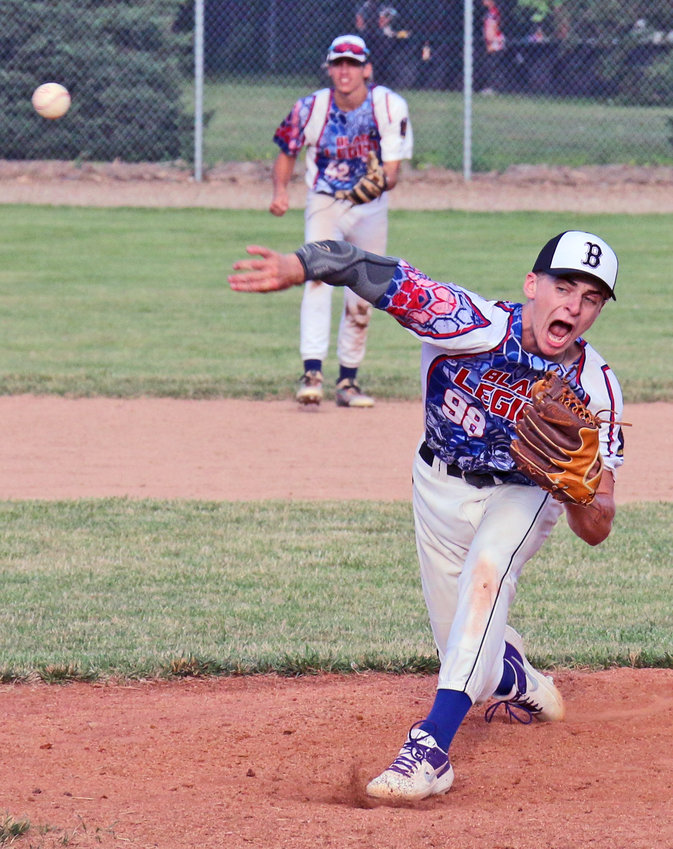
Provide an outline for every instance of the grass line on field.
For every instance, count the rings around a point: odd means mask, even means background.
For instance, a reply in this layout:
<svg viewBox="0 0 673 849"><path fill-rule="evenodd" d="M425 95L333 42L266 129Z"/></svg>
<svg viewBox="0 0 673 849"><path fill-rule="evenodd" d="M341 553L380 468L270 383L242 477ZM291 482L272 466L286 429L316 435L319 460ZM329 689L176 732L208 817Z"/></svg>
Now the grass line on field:
<svg viewBox="0 0 673 849"><path fill-rule="evenodd" d="M0 502L4 532L0 570L4 603L0 611L1 681L57 681L274 672L285 675L368 670L431 672L438 667L418 578L410 505L397 503L235 503L138 501L107 499L70 502ZM673 600L668 572L673 552L673 504L650 504L621 507L612 536L596 550L585 546L562 524L524 572L512 614L513 623L525 634L532 662L540 666L672 666Z"/></svg>
<svg viewBox="0 0 673 849"><path fill-rule="evenodd" d="M30 821L24 818L18 819L12 816L8 813L5 813L4 817L0 817L0 845L5 846L12 845L16 840L27 832L30 828Z"/></svg>

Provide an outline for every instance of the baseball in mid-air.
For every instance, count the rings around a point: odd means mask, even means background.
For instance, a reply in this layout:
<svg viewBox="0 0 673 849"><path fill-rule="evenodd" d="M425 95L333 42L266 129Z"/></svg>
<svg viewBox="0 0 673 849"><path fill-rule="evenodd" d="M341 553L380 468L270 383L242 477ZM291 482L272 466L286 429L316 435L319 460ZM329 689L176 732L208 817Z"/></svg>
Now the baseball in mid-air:
<svg viewBox="0 0 673 849"><path fill-rule="evenodd" d="M43 117L49 119L56 119L65 115L69 109L71 104L71 98L67 89L61 84L54 82L47 82L37 87L33 93L32 98L32 104L37 113Z"/></svg>

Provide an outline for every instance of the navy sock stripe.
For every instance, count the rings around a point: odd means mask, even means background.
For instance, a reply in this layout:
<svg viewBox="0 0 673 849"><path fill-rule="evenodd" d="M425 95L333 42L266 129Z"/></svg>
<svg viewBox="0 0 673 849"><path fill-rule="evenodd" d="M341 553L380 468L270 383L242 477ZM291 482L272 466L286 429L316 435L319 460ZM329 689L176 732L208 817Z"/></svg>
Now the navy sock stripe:
<svg viewBox="0 0 673 849"><path fill-rule="evenodd" d="M516 674L512 665L505 659L503 666L503 674L501 679L495 692L496 695L508 695L512 690L516 682Z"/></svg>
<svg viewBox="0 0 673 849"><path fill-rule="evenodd" d="M339 373L339 382L344 379L355 379L357 375L357 368L351 368L343 366L340 366Z"/></svg>

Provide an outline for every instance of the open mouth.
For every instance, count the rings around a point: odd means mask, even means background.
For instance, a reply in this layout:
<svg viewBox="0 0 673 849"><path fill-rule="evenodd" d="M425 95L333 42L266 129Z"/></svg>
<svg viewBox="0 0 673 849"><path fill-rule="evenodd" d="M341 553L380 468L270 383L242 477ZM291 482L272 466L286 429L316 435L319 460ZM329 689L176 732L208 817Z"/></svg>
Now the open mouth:
<svg viewBox="0 0 673 849"><path fill-rule="evenodd" d="M550 342L556 346L560 346L566 343L571 336L574 327L570 324L559 320L554 320L550 325L548 329L548 335Z"/></svg>

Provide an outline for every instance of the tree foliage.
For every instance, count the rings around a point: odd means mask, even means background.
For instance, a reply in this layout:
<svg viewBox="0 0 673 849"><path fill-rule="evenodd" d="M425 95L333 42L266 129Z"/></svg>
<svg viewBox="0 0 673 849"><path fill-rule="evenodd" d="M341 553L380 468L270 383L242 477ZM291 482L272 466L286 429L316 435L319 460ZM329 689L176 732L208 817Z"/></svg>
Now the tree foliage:
<svg viewBox="0 0 673 849"><path fill-rule="evenodd" d="M171 31L178 4L172 1L88 0L79 3L74 0L5 0L3 7L3 30L0 39L0 149L4 158L77 158L94 160L159 161L180 157L189 123L181 105L182 77L181 63L186 39ZM49 80L64 84L72 95L72 107L66 118L47 122L33 111L30 100L34 87Z"/></svg>
<svg viewBox="0 0 673 849"><path fill-rule="evenodd" d="M631 31L639 20L645 20L650 26L667 32L673 29L673 4L668 0L518 0L517 5L530 13L532 19L546 27L548 34L583 42L588 39L598 39L607 43Z"/></svg>

